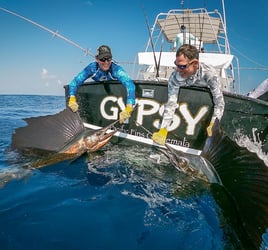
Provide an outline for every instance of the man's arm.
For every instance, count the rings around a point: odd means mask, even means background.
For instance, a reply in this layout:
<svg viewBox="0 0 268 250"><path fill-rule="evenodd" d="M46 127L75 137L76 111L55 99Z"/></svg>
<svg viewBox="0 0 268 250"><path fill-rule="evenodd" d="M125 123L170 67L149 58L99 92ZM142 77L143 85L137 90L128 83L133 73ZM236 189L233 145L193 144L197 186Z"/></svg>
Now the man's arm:
<svg viewBox="0 0 268 250"><path fill-rule="evenodd" d="M126 89L127 93L127 97L126 104L130 104L135 105L136 100L135 90L136 92L136 87L133 81L130 77L122 67L116 64L114 64L112 70L113 71L112 73L115 78L119 80Z"/></svg>
<svg viewBox="0 0 268 250"><path fill-rule="evenodd" d="M92 76L96 70L96 63L94 62L92 63L91 63L86 67L76 76L74 78L70 83L69 86L69 96L75 96L78 86L80 86L84 81Z"/></svg>

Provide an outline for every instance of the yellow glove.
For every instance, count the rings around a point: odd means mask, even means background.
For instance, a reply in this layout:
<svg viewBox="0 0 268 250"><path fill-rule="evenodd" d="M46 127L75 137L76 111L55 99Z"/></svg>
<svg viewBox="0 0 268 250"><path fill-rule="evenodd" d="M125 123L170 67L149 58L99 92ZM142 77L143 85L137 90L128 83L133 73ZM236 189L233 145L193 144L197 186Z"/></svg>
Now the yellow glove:
<svg viewBox="0 0 268 250"><path fill-rule="evenodd" d="M210 122L209 126L207 128L207 134L210 138L212 135L212 131L214 124L214 122Z"/></svg>
<svg viewBox="0 0 268 250"><path fill-rule="evenodd" d="M76 101L76 97L74 96L70 96L68 106L73 112L76 112L77 111L79 106Z"/></svg>
<svg viewBox="0 0 268 250"><path fill-rule="evenodd" d="M127 104L125 110L124 109L121 113L120 111L119 118L119 123L123 123L126 119L130 118L131 114L133 110L132 104Z"/></svg>
<svg viewBox="0 0 268 250"><path fill-rule="evenodd" d="M153 141L158 144L163 145L165 144L166 139L168 132L166 128L159 128L161 129L157 132L153 133L152 138Z"/></svg>

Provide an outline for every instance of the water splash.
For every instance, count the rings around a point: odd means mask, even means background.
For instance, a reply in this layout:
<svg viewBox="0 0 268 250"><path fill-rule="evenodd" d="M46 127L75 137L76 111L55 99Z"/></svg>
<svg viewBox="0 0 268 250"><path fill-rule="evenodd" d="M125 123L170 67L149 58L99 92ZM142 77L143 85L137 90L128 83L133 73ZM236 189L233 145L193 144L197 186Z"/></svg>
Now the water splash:
<svg viewBox="0 0 268 250"><path fill-rule="evenodd" d="M26 180L32 175L32 171L28 169L25 169L20 166L8 166L10 167L1 168L0 171L0 188L2 188L10 182L15 180L19 180L23 179Z"/></svg>
<svg viewBox="0 0 268 250"><path fill-rule="evenodd" d="M158 154L153 150L151 148L139 146L123 147L113 145L102 150L103 156L90 158L88 162L88 169L91 174L94 173L94 178L98 178L98 183L102 183L106 185L119 185L124 186L121 191L122 194L133 198L142 200L146 202L150 208L155 208L167 203L174 201L174 197L182 197L184 198L202 194L204 190L208 191L208 183L198 179L196 179L179 171L172 166L164 154Z"/></svg>
<svg viewBox="0 0 268 250"><path fill-rule="evenodd" d="M252 138L250 138L241 131L239 130L237 130L234 136L234 138L237 144L242 147L246 148L251 152L256 153L259 158L263 160L266 166L268 166L268 154L264 152L263 153L262 145L263 147L260 137L259 133L258 133L256 128L252 128Z"/></svg>

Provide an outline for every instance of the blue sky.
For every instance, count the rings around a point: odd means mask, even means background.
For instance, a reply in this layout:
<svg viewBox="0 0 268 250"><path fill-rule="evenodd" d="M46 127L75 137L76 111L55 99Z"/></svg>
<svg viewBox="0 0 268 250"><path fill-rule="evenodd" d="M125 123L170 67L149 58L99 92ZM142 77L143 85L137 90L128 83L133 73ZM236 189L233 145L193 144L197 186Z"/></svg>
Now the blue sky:
<svg viewBox="0 0 268 250"><path fill-rule="evenodd" d="M36 0L0 0L0 7L10 10L62 35L76 43L83 48L89 50L94 55L98 46L102 44L111 45L114 59L122 65L132 77L132 65L138 52L143 51L148 39L148 32L146 24L146 17L150 25L152 25L158 13L181 7L181 0L130 0L126 1L118 0L101 1L97 0L56 0L52 1ZM85 56L82 50L27 22L15 16L0 10L0 30L1 34L0 59L0 94L34 94L65 95L63 86L69 83L77 73L81 71L88 63L95 59L90 56ZM268 70L247 70L242 68L268 68L267 56L268 46L267 22L268 0L257 0L254 5L251 1L238 0L234 1L225 0L228 33L232 53L239 58L241 70L241 93L244 94L260 84L268 75ZM221 0L184 0L184 7L205 7L209 10L221 9Z"/></svg>

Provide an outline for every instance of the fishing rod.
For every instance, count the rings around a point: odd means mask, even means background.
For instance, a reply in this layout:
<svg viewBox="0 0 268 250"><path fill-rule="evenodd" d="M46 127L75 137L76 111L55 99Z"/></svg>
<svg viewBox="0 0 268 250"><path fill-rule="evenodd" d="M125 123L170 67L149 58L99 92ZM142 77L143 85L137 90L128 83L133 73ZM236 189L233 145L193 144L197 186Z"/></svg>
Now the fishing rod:
<svg viewBox="0 0 268 250"><path fill-rule="evenodd" d="M143 10L144 16L146 20L147 30L148 28L149 37L153 53L155 65L157 71L156 73L156 77L159 77L159 73L160 57L159 60L159 64L157 63L155 49L152 38L152 36L149 25L148 19L145 13L144 7L142 8Z"/></svg>
<svg viewBox="0 0 268 250"><path fill-rule="evenodd" d="M4 8L0 7L0 11L1 10L5 12L20 18L42 29L50 33L54 36L59 38L76 47L83 51L85 56L89 55L93 57L95 57L94 55L90 53L89 49L86 49L82 47L76 43L71 40L60 34L59 33L58 31L54 31L40 24L25 17L9 10Z"/></svg>

